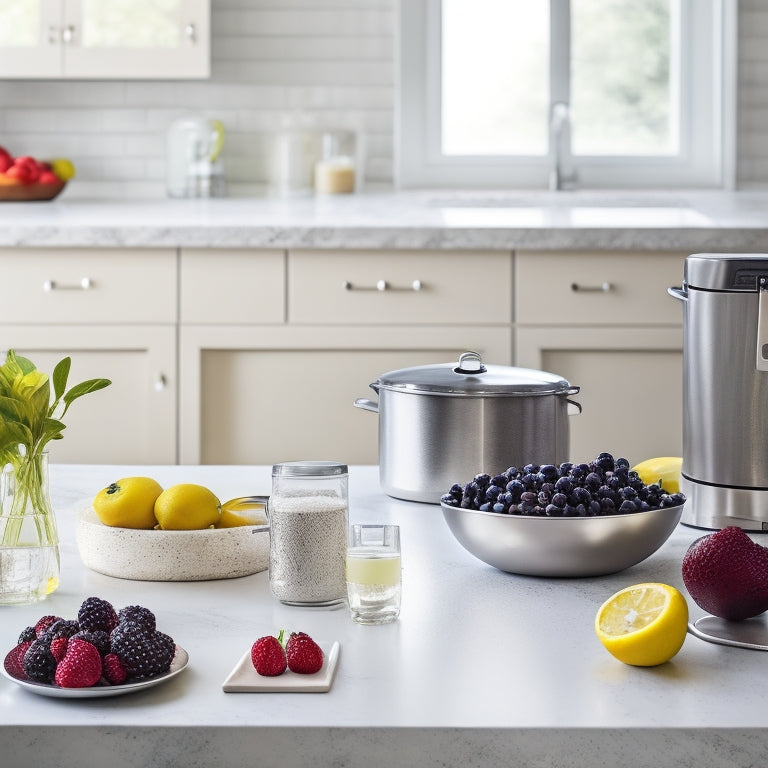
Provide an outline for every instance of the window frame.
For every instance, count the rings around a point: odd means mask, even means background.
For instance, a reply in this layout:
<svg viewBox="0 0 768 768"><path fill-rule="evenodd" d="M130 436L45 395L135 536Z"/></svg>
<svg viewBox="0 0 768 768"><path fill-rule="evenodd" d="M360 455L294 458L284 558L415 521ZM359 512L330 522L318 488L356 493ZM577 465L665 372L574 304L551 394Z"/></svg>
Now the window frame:
<svg viewBox="0 0 768 768"><path fill-rule="evenodd" d="M680 118L680 154L672 156L572 156L567 148L562 157L565 170L576 170L578 188L733 188L735 161L735 108L737 8L735 0L709 0L705 13L702 0L681 0L681 26L693 32L683 37L680 89L683 101ZM447 156L440 152L440 122L441 0L399 0L398 17L395 131L395 184L401 188L531 188L546 189L554 155L550 142L549 152L542 156ZM569 35L568 0L551 0L550 35ZM569 43L550 47L550 73L569 65ZM551 76L550 104L568 96L568 84Z"/></svg>

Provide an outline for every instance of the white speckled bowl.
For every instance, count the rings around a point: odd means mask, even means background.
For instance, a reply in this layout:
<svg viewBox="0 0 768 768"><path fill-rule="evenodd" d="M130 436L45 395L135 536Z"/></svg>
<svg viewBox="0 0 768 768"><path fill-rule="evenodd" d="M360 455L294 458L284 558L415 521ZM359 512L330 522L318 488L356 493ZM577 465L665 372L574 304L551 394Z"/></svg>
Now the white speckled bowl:
<svg viewBox="0 0 768 768"><path fill-rule="evenodd" d="M82 561L88 568L106 575L126 579L156 581L193 581L241 577L266 570L269 560L269 524L229 528L184 531L168 530L138 530L105 526L91 507L79 512L76 525L76 541Z"/></svg>

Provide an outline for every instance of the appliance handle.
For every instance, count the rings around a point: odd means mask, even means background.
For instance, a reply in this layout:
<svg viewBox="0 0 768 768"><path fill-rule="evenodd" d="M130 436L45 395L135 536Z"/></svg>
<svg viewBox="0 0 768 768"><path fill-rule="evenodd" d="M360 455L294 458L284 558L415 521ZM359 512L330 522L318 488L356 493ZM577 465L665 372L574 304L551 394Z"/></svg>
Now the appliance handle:
<svg viewBox="0 0 768 768"><path fill-rule="evenodd" d="M768 371L768 277L761 275L758 279L758 319L757 334L756 357L756 369L759 371Z"/></svg>
<svg viewBox="0 0 768 768"><path fill-rule="evenodd" d="M578 415L582 413L582 408L581 404L577 402L570 399L566 399L567 407L567 415Z"/></svg>
<svg viewBox="0 0 768 768"><path fill-rule="evenodd" d="M684 302L687 302L688 298L688 293L686 289L679 287L670 287L667 289L667 293L674 298L675 298Z"/></svg>

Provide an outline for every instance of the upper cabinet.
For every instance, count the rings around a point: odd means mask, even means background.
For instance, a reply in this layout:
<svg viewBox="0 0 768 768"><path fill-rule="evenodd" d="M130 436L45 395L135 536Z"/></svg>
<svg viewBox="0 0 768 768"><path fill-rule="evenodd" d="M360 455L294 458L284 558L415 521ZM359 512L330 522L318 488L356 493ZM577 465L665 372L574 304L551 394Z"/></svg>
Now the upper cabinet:
<svg viewBox="0 0 768 768"><path fill-rule="evenodd" d="M0 78L36 78L131 79L204 78L210 76L210 0L41 0L0 0Z"/></svg>

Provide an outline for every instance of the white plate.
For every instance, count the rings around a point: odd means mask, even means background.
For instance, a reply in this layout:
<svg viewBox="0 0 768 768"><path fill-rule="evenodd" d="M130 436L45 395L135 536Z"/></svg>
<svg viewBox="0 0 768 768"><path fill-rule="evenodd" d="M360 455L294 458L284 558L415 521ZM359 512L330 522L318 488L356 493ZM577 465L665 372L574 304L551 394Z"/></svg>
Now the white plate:
<svg viewBox="0 0 768 768"><path fill-rule="evenodd" d="M340 649L339 641L331 643L318 642L324 654L323 667L315 674L300 674L287 670L282 675L271 677L259 675L253 666L250 647L221 686L225 692L286 692L327 692L331 687L338 662Z"/></svg>
<svg viewBox="0 0 768 768"><path fill-rule="evenodd" d="M762 615L738 622L728 621L718 617L708 615L698 619L695 623L689 623L688 630L691 634L703 640L717 644L759 650L768 651L768 627Z"/></svg>
<svg viewBox="0 0 768 768"><path fill-rule="evenodd" d="M122 695L158 685L167 681L185 669L189 659L188 653L178 645L169 672L158 676L128 684L96 686L83 688L64 688L51 684L40 683L19 679L10 675L4 668L0 666L0 672L12 682L33 693L44 696L59 698L92 698L109 697Z"/></svg>

